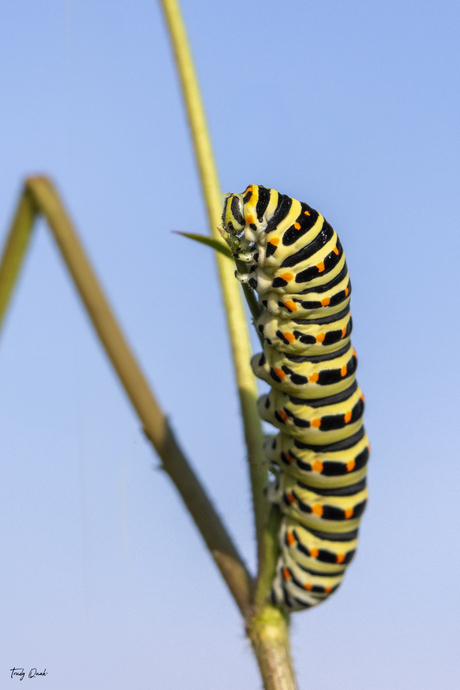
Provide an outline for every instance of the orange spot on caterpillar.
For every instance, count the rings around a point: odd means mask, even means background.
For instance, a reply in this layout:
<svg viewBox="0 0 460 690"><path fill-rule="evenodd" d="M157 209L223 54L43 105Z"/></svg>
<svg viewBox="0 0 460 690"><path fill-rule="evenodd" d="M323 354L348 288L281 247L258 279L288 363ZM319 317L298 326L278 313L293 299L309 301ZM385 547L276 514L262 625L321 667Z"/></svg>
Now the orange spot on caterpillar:
<svg viewBox="0 0 460 690"><path fill-rule="evenodd" d="M330 593L332 590L333 589L329 586L328 586L324 588L324 592L326 593Z"/></svg>
<svg viewBox="0 0 460 690"><path fill-rule="evenodd" d="M346 467L347 471L350 472L354 469L356 464L355 460L351 460L347 462Z"/></svg>
<svg viewBox="0 0 460 690"><path fill-rule="evenodd" d="M353 508L347 508L344 512L346 520L352 517L353 513Z"/></svg>
<svg viewBox="0 0 460 690"><path fill-rule="evenodd" d="M315 383L317 382L319 377L318 373L314 373L308 377L308 380L313 383Z"/></svg>
<svg viewBox="0 0 460 690"><path fill-rule="evenodd" d="M295 340L295 336L292 334L294 333L286 332L284 333L283 334L284 337L289 343L293 343Z"/></svg>
<svg viewBox="0 0 460 690"><path fill-rule="evenodd" d="M312 469L317 472L322 472L323 468L323 464L321 461L317 460L315 460L312 464Z"/></svg>
<svg viewBox="0 0 460 690"><path fill-rule="evenodd" d="M287 422L288 420L288 415L283 411L285 410L278 410L278 415L282 418L284 422Z"/></svg>
<svg viewBox="0 0 460 690"><path fill-rule="evenodd" d="M309 553L310 557L315 558L317 558L319 554L319 550L316 548L314 547L309 549Z"/></svg>
<svg viewBox="0 0 460 690"><path fill-rule="evenodd" d="M363 393L360 397L361 400L364 404L365 399Z"/></svg>
<svg viewBox="0 0 460 690"><path fill-rule="evenodd" d="M344 416L344 418L345 424L349 423L352 417L352 413L351 411L347 411Z"/></svg>
<svg viewBox="0 0 460 690"><path fill-rule="evenodd" d="M319 342L323 342L325 339L325 334L323 333L321 333L316 336L316 341Z"/></svg>
<svg viewBox="0 0 460 690"><path fill-rule="evenodd" d="M345 377L347 373L347 367L345 364L340 370L341 377Z"/></svg>
<svg viewBox="0 0 460 690"><path fill-rule="evenodd" d="M305 583L304 586L305 589L309 591L312 590L312 585L309 583Z"/></svg>
<svg viewBox="0 0 460 690"><path fill-rule="evenodd" d="M291 579L291 575L288 569L287 568L283 568L282 572L283 576L284 579L287 580Z"/></svg>
<svg viewBox="0 0 460 690"><path fill-rule="evenodd" d="M274 371L278 378L282 381L286 378L286 374L281 370L283 369L275 368L274 367Z"/></svg>
<svg viewBox="0 0 460 690"><path fill-rule="evenodd" d="M285 306L291 311L297 311L297 306L293 300L288 300L284 302L284 306Z"/></svg>
<svg viewBox="0 0 460 690"><path fill-rule="evenodd" d="M294 223L294 227L296 230L300 230L301 228L301 227L300 223L296 222Z"/></svg>
<svg viewBox="0 0 460 690"><path fill-rule="evenodd" d="M293 492L287 492L286 491L285 496L289 503L293 504L294 502L295 504L295 499L292 493Z"/></svg>
<svg viewBox="0 0 460 690"><path fill-rule="evenodd" d="M289 451L288 451L284 453L285 458L291 463L294 462L294 459L291 454L290 455Z"/></svg>
<svg viewBox="0 0 460 690"><path fill-rule="evenodd" d="M316 504L312 506L312 512L316 515L321 517L323 514L323 506L319 504Z"/></svg>
<svg viewBox="0 0 460 690"><path fill-rule="evenodd" d="M321 418L316 418L311 421L311 426L315 428L320 428L321 424Z"/></svg>
<svg viewBox="0 0 460 690"><path fill-rule="evenodd" d="M308 216L312 215L309 213L311 212L306 211L304 211L304 214Z"/></svg>
<svg viewBox="0 0 460 690"><path fill-rule="evenodd" d="M328 306L330 303L330 299L331 298L327 297L322 300L321 301L321 305L324 306Z"/></svg>
<svg viewBox="0 0 460 690"><path fill-rule="evenodd" d="M349 290L348 286L346 289L345 287L344 293L345 291L345 296L348 296Z"/></svg>
<svg viewBox="0 0 460 690"><path fill-rule="evenodd" d="M318 270L319 273L323 272L325 269L325 265L323 261L320 261L316 266Z"/></svg>
<svg viewBox="0 0 460 690"><path fill-rule="evenodd" d="M292 532L287 532L286 535L286 539L289 545L289 546L293 546L296 542L296 540Z"/></svg>
<svg viewBox="0 0 460 690"><path fill-rule="evenodd" d="M354 357L357 357L357 354L355 349L353 349L352 353Z"/></svg>
<svg viewBox="0 0 460 690"><path fill-rule="evenodd" d="M346 334L347 329L345 326L342 330L341 338L344 338Z"/></svg>
<svg viewBox="0 0 460 690"><path fill-rule="evenodd" d="M339 251L337 247L335 247L334 250L333 250L336 255L340 254L339 253Z"/></svg>
<svg viewBox="0 0 460 690"><path fill-rule="evenodd" d="M345 559L345 554L337 554L336 556L336 560L337 564L343 563Z"/></svg>
<svg viewBox="0 0 460 690"><path fill-rule="evenodd" d="M275 246L278 246L280 242L280 238L278 237L274 237L269 240L269 243Z"/></svg>
<svg viewBox="0 0 460 690"><path fill-rule="evenodd" d="M253 192L253 185L249 185L243 193L243 197L244 196L250 191Z"/></svg>
<svg viewBox="0 0 460 690"><path fill-rule="evenodd" d="M293 280L294 276L292 273L288 272L281 274L279 277L287 282L289 282Z"/></svg>
<svg viewBox="0 0 460 690"><path fill-rule="evenodd" d="M248 214L245 218L246 224L250 225L255 223L254 218L255 217L251 214Z"/></svg>

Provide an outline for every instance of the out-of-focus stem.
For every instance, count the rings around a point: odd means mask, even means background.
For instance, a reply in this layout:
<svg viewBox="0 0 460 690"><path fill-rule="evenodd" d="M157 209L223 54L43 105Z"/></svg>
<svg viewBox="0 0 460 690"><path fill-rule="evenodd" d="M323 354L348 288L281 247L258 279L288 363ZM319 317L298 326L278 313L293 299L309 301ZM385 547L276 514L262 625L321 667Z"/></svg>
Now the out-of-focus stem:
<svg viewBox="0 0 460 690"><path fill-rule="evenodd" d="M21 196L3 252L2 260L0 264L0 327L1 327L15 287L18 280L23 261L28 247L35 216L36 212L36 206L30 193L26 190Z"/></svg>
<svg viewBox="0 0 460 690"><path fill-rule="evenodd" d="M136 360L115 318L72 224L58 195L50 180L44 177L28 178L0 262L0 297L3 314L6 309L17 279L32 227L35 214L39 212L46 218L78 291L102 344L142 424L146 434L161 458L163 468L173 481L202 536L233 596L243 616L248 619L251 609L252 578L205 491L183 453Z"/></svg>

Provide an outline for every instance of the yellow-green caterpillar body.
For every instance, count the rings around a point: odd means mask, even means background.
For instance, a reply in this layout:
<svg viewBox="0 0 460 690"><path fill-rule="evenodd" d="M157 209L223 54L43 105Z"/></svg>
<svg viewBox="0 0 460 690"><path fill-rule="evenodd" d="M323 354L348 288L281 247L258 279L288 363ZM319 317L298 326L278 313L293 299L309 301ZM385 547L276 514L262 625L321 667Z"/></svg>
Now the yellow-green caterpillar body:
<svg viewBox="0 0 460 690"><path fill-rule="evenodd" d="M290 610L297 610L317 605L337 589L356 550L358 526L367 501L366 475L369 447L363 424L364 399L356 380L357 358L350 341L352 323L349 307L351 288L344 252L336 233L322 215L306 204L262 186L251 185L241 194L231 194L226 197L222 218L224 233L236 243L235 258L249 263L249 272L236 275L258 293L263 310L255 325L264 342L263 352L252 358L253 373L273 386L271 391L259 399L260 416L280 430L278 435L266 440L265 451L277 478L268 486L268 497L284 513L279 536L281 550L271 595L274 604Z"/></svg>

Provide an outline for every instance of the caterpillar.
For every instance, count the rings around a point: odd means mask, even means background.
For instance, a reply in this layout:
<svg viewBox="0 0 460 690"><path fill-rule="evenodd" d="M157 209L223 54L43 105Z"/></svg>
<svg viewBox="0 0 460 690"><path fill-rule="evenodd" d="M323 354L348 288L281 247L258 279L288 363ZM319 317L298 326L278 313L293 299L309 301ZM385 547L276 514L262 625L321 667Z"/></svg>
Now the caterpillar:
<svg viewBox="0 0 460 690"><path fill-rule="evenodd" d="M272 604L290 610L301 610L321 603L338 588L357 548L358 526L367 502L366 473L370 447L363 425L364 398L356 381L357 355L350 342L352 327L350 308L351 286L343 248L335 231L322 215L307 204L262 186L251 185L241 194L229 194L225 199L222 220L223 235L230 239L236 260L250 264L247 273L236 272L237 277L258 293L262 313L254 322L263 343L263 352L254 356L251 363L255 375L270 384L272 390L259 398L259 416L279 429L279 434L266 438L264 449L275 478L267 487L268 500L280 508L282 518L279 536L280 552L271 593Z"/></svg>

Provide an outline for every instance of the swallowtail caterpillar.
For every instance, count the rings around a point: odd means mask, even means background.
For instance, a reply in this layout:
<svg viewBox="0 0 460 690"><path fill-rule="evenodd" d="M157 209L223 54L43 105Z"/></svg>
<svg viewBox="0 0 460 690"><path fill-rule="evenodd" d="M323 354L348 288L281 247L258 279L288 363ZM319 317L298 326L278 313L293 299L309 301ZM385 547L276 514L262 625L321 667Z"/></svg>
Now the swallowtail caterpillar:
<svg viewBox="0 0 460 690"><path fill-rule="evenodd" d="M263 352L252 357L254 375L270 383L271 391L259 399L260 416L279 429L279 434L266 439L265 452L277 479L267 487L269 500L278 505L283 515L279 536L281 550L271 595L274 604L290 610L299 610L319 604L337 589L356 551L359 522L367 501L366 471L369 454L368 440L363 425L364 398L356 380L357 358L350 340L352 322L349 308L351 288L344 252L337 234L321 214L306 204L262 186L251 185L241 194L229 194L225 201L222 219L224 236L230 237L236 259L248 263L248 272L236 276L258 293L263 310L255 325L263 341Z"/></svg>

